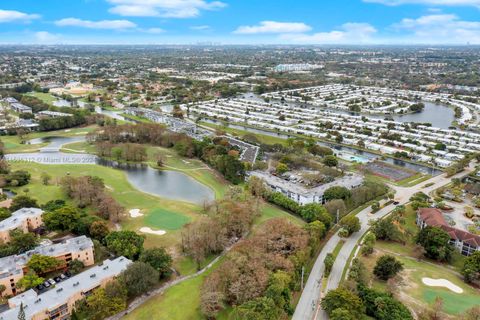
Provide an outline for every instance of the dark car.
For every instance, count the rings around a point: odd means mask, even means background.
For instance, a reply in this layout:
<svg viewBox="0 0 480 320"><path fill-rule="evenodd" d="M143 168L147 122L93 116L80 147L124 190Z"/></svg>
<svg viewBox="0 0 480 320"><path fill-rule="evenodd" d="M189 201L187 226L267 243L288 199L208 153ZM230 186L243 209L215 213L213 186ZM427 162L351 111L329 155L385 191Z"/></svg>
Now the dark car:
<svg viewBox="0 0 480 320"><path fill-rule="evenodd" d="M54 278L55 282L60 282L62 280L59 276Z"/></svg>
<svg viewBox="0 0 480 320"><path fill-rule="evenodd" d="M399 201L394 201L393 204L395 205L399 205Z"/></svg>
<svg viewBox="0 0 480 320"><path fill-rule="evenodd" d="M36 286L36 289L39 290L40 290L40 291L45 289L45 286L42 284L40 284Z"/></svg>

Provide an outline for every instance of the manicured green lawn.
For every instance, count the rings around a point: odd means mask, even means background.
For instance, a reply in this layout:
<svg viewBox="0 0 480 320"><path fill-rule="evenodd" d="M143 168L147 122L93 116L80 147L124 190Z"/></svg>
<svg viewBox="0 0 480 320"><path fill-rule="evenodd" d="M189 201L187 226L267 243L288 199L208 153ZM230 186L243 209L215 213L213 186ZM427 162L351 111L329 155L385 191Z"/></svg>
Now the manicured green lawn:
<svg viewBox="0 0 480 320"><path fill-rule="evenodd" d="M126 320L149 320L153 319L164 320L181 320L185 319L192 320L200 320L205 319L200 310L200 294L201 286L205 278L217 267L222 263L222 258L210 269L201 275L185 281L168 289L161 295L154 296L144 304L123 318Z"/></svg>
<svg viewBox="0 0 480 320"><path fill-rule="evenodd" d="M176 230L180 229L187 223L191 220L190 218L175 212L169 211L162 208L153 208L144 218L144 223L145 225L155 229L170 230Z"/></svg>
<svg viewBox="0 0 480 320"><path fill-rule="evenodd" d="M15 135L10 136L1 136L0 139L4 144L6 149L6 153L36 152L42 147L46 146L49 143L31 144L22 144L20 138ZM52 136L79 136L84 135L96 128L96 126L89 126L83 127L61 130L44 132L32 132L26 135L25 138L26 141L33 139Z"/></svg>
<svg viewBox="0 0 480 320"><path fill-rule="evenodd" d="M53 105L53 102L59 99L53 96L53 95L49 93L35 92L31 92L27 94L27 95L35 97L41 100L41 101L50 105Z"/></svg>
<svg viewBox="0 0 480 320"><path fill-rule="evenodd" d="M287 212L276 206L267 203L263 203L261 209L261 215L257 218L256 218L254 222L255 226L258 226L271 219L276 218L286 218L298 225L304 225L305 223L303 220Z"/></svg>
<svg viewBox="0 0 480 320"><path fill-rule="evenodd" d="M480 300L479 293L475 294L470 294L466 295L432 289L423 289L423 299L432 305L436 298L439 297L443 299L443 310L449 314L455 315L463 313L474 306L478 306L480 303L479 298Z"/></svg>
<svg viewBox="0 0 480 320"><path fill-rule="evenodd" d="M441 263L425 259L415 244L415 236L418 232L418 228L415 223L416 212L408 205L404 217L405 223L399 226L404 230L406 243L404 244L393 242L381 241L377 241L375 245L375 253L368 257L361 256L361 259L371 273L378 257L384 254L394 255L397 259L403 263L405 270L401 273L404 285L401 285L398 290L402 293L401 300L415 310L418 309L418 304L425 306L432 304L437 296L443 299L444 312L452 316L456 316L461 313L474 306L479 304L480 298L480 291L463 282L459 272L462 268L465 257L455 251L451 264ZM446 288L425 286L421 279L425 277L436 279L445 279L460 287L465 291L461 294L455 293ZM383 290L386 290L386 282L380 281L372 277L371 287Z"/></svg>
<svg viewBox="0 0 480 320"><path fill-rule="evenodd" d="M153 146L149 146L147 149L148 163L152 168L158 168L156 162L156 154L161 154L165 162L161 169L180 171L188 175L203 184L211 188L215 193L216 198L219 199L223 197L228 187L229 183L217 172L213 170L200 160L180 157L175 151L176 150Z"/></svg>
<svg viewBox="0 0 480 320"><path fill-rule="evenodd" d="M96 152L95 147L94 145L90 144L87 142L76 142L72 143L66 144L62 146L61 151L67 153L90 153L94 154Z"/></svg>
<svg viewBox="0 0 480 320"><path fill-rule="evenodd" d="M29 191L29 195L37 199L41 204L51 200L66 198L58 184L59 180L67 174L74 176L82 176L89 175L101 177L112 195L120 204L126 208L127 212L131 209L139 209L146 215L143 217L135 218L125 217L121 224L124 229L133 230L137 231L144 226L144 219L150 219L151 212L156 213L153 209L161 208L163 221L170 222L162 226L161 222L154 219L157 227L169 230L165 235L161 236L146 234L145 247L162 246L176 250L176 247L180 242L179 230L173 229L169 229L174 225L172 221L188 220L186 221L197 219L200 208L193 204L165 199L150 195L139 191L130 185L123 171L106 167L94 165L46 165L31 163L11 163L12 170L28 170L32 175L32 182L26 186L11 189L21 194L26 187ZM45 186L41 183L41 175L43 172L48 173L52 178L51 185Z"/></svg>

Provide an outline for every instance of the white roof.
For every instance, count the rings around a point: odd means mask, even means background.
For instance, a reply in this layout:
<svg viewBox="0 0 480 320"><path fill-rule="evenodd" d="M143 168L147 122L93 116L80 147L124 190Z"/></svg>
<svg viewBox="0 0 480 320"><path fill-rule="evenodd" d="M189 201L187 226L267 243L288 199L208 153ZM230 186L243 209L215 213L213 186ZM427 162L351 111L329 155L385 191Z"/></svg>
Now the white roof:
<svg viewBox="0 0 480 320"><path fill-rule="evenodd" d="M109 278L117 276L129 266L133 262L125 257L119 257L114 260L105 260L102 265L95 266L90 269L72 277L55 285L55 287L41 294L37 294L33 289L27 291L8 300L10 305L16 306L0 314L0 320L17 320L18 315L20 308L20 304L23 302L26 319L30 319L34 315L44 310L52 310L66 303L71 296L78 292L87 292L99 286L102 281Z"/></svg>
<svg viewBox="0 0 480 320"><path fill-rule="evenodd" d="M42 210L38 208L22 208L12 213L12 216L0 222L0 231L4 231L13 230L19 227L26 219L35 217L40 216L43 214L43 210Z"/></svg>

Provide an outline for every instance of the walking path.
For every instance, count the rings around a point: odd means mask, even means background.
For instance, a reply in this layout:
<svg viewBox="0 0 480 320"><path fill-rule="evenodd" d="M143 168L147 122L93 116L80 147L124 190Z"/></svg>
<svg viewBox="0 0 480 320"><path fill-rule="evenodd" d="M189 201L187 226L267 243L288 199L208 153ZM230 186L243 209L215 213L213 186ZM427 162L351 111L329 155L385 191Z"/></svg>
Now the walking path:
<svg viewBox="0 0 480 320"><path fill-rule="evenodd" d="M214 259L206 266L200 270L193 274L177 278L177 279L167 282L158 288L152 290L143 294L143 295L136 298L129 304L127 309L117 314L106 319L107 320L117 320L130 313L156 295L164 293L167 289L171 287L181 283L185 281L196 277L204 273L208 270L213 267L213 265L219 261L224 255L228 253L235 244L233 244L225 249L222 254L221 254Z"/></svg>

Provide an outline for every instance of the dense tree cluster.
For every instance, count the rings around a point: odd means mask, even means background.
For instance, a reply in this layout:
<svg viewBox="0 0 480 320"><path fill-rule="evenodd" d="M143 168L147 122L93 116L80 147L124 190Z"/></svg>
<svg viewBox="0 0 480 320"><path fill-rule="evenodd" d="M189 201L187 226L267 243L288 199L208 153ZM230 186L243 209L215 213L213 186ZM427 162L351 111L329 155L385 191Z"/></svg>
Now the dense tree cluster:
<svg viewBox="0 0 480 320"><path fill-rule="evenodd" d="M164 126L157 124L140 123L135 125L130 124L114 126L106 126L100 130L94 132L89 135L89 140L96 143L101 156L115 157L130 161L143 161L145 157L145 153L137 144L148 144L170 148L174 148L179 155L192 158L196 157L204 161L217 170L229 181L235 184L241 183L244 179L245 171L244 165L238 158L239 153L236 147L230 145L226 139L219 137L212 139L206 138L202 141L198 141L187 136L187 135L170 132ZM132 149L141 154L136 156ZM126 150L128 146L131 150Z"/></svg>
<svg viewBox="0 0 480 320"><path fill-rule="evenodd" d="M79 177L65 176L61 181L62 188L70 198L74 200L81 209L88 206L92 206L96 209L99 216L105 219L108 219L114 222L118 222L124 215L124 208L111 196L106 192L104 182L99 177L85 176Z"/></svg>
<svg viewBox="0 0 480 320"><path fill-rule="evenodd" d="M305 221L310 222L317 220L322 221L328 229L336 217L337 210L339 211L340 217L348 211L369 201L387 193L388 189L385 185L369 181L365 181L365 183L352 191L342 187L334 187L327 189L324 195L329 199L325 206L318 204L309 204L302 206L293 200L281 193L270 190L261 179L253 176L249 180L248 185L251 193L255 196L262 197L267 201L286 209L293 213L302 217Z"/></svg>
<svg viewBox="0 0 480 320"><path fill-rule="evenodd" d="M252 237L235 246L227 256L221 266L209 275L203 284L201 290L201 309L208 318L213 317L226 306L234 306L233 313L235 319L275 319L279 319L293 312L293 308L290 304L291 294L302 267L310 256L309 235L305 230L284 219L274 219L265 223L259 231Z"/></svg>
<svg viewBox="0 0 480 320"><path fill-rule="evenodd" d="M134 298L151 290L158 284L159 274L153 267L146 263L137 261L131 264L115 279L107 283L104 287L100 287L96 289L85 299L77 303L76 308L71 317L73 319L84 319L101 320L107 318L120 312L126 308L128 299Z"/></svg>
<svg viewBox="0 0 480 320"><path fill-rule="evenodd" d="M182 232L182 245L183 251L192 257L199 267L204 260L208 255L222 252L228 245L237 241L248 233L253 223L254 218L258 216L259 212L258 204L256 200L251 198L243 199L232 199L228 198L221 200L215 202L207 208L207 216L201 218L189 224L187 224Z"/></svg>
<svg viewBox="0 0 480 320"><path fill-rule="evenodd" d="M30 250L36 247L39 243L39 239L32 233L24 233L19 230L11 230L10 233L10 241L6 244L0 244L0 257L10 256L11 255L20 254Z"/></svg>
<svg viewBox="0 0 480 320"><path fill-rule="evenodd" d="M96 144L96 154L102 157L111 158L117 161L138 162L142 162L147 160L147 153L145 145L130 143L124 143L114 144L104 141Z"/></svg>
<svg viewBox="0 0 480 320"><path fill-rule="evenodd" d="M472 282L480 280L480 251L476 251L473 253L465 260L464 265L462 269L462 275L464 276L464 280L467 282Z"/></svg>
<svg viewBox="0 0 480 320"><path fill-rule="evenodd" d="M438 227L427 226L421 230L418 234L416 238L416 243L419 244L423 247L425 256L431 259L439 261L450 261L454 249L450 243L450 235L442 229Z"/></svg>

